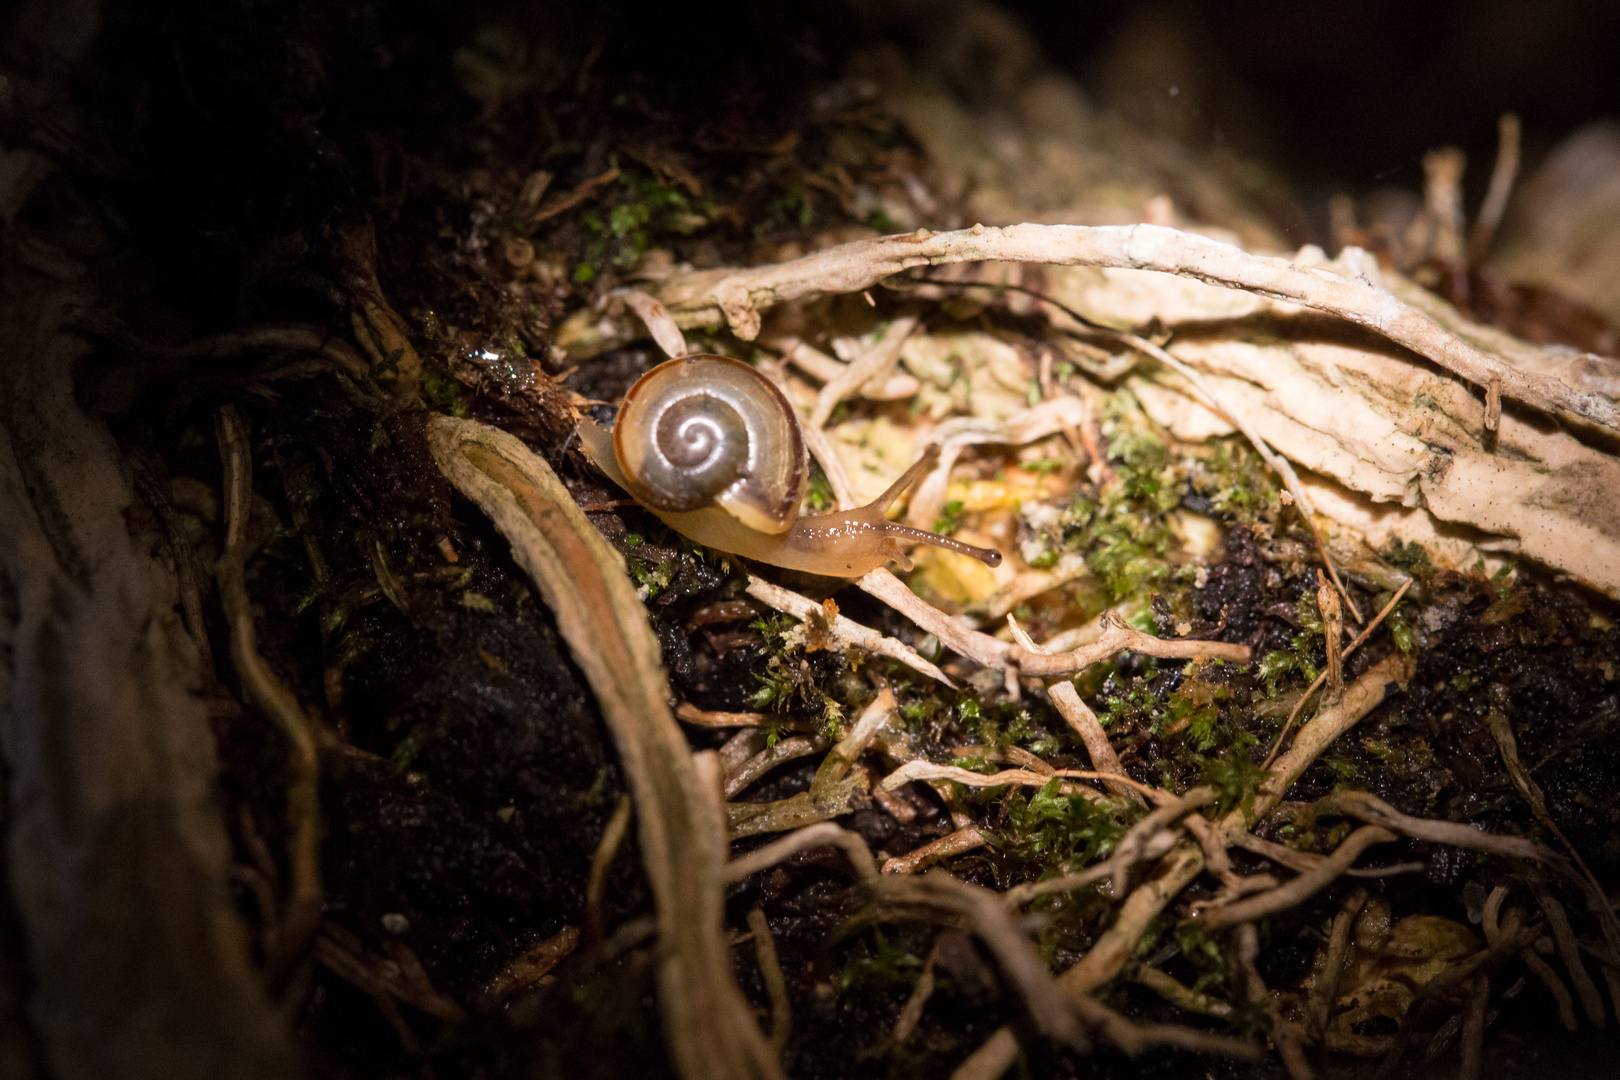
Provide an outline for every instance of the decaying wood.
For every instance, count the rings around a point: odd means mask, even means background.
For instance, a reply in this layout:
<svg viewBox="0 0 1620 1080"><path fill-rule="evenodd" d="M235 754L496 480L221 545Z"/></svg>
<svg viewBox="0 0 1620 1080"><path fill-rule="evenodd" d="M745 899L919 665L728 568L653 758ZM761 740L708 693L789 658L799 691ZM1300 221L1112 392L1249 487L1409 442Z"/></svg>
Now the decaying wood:
<svg viewBox="0 0 1620 1080"><path fill-rule="evenodd" d="M759 310L812 294L859 292L894 274L924 266L983 261L1079 265L1165 272L1327 312L1369 329L1424 356L1481 389L1497 379L1505 396L1545 411L1571 415L1620 431L1620 406L1600 395L1576 390L1552 378L1518 370L1450 332L1370 281L1351 279L1283 259L1249 254L1234 246L1158 225L1082 226L1024 224L890 237L841 245L786 263L744 270L726 269L691 273L665 283L658 296L678 323L686 327L726 324L743 339L752 339L759 331Z"/></svg>
<svg viewBox="0 0 1620 1080"><path fill-rule="evenodd" d="M133 501L116 446L105 427L83 416L75 399L71 372L91 346L70 329L72 308L87 297L44 292L10 258L0 294L0 691L0 743L8 776L7 879L30 956L29 1021L47 1073L69 1080L116 1075L140 1078L293 1077L302 1071L265 994L227 884L229 848L214 789L216 765L197 652L175 612L176 583L155 559L149 539L130 536L124 512Z"/></svg>
<svg viewBox="0 0 1620 1080"><path fill-rule="evenodd" d="M648 617L620 558L589 522L547 464L511 435L473 422L437 416L428 426L435 459L448 478L486 513L512 545L514 557L536 583L593 690L617 746L632 796L644 866L656 900L661 953L659 984L664 1028L678 1070L690 1079L776 1077L781 1070L734 980L729 948L723 933L723 885L726 843L688 745L670 709L671 696Z"/></svg>

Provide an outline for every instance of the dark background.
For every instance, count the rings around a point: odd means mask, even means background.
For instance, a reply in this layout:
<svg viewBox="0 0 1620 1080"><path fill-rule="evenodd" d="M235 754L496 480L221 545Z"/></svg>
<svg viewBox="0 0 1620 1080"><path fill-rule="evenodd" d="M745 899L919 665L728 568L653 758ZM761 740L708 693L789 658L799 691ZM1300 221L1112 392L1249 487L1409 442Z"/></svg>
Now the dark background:
<svg viewBox="0 0 1620 1080"><path fill-rule="evenodd" d="M1382 182L1420 187L1422 153L1438 145L1457 144L1470 154L1469 193L1481 194L1495 147L1497 118L1506 110L1521 114L1527 165L1533 165L1555 141L1591 119L1620 115L1620 3L1602 0L1369 0L1334 4L1276 0L1163 0L1159 2L1010 0L1004 6L1026 20L1054 64L1078 76L1096 100L1196 144L1225 143L1270 164L1306 192L1329 187L1361 194Z"/></svg>

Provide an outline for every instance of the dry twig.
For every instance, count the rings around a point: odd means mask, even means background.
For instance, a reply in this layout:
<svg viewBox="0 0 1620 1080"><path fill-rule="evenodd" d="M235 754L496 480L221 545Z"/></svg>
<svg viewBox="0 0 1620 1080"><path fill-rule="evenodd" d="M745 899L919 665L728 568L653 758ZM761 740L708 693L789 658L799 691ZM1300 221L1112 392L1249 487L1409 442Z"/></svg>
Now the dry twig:
<svg viewBox="0 0 1620 1080"><path fill-rule="evenodd" d="M587 940L593 944L603 939L605 930L602 907L605 892L607 873L628 830L632 815L633 803L630 795L622 795L604 830L591 862L587 884L585 904L585 924Z"/></svg>
<svg viewBox="0 0 1620 1080"><path fill-rule="evenodd" d="M1341 661L1349 657L1393 611L1415 580L1408 578L1374 618L1341 653ZM1269 768L1279 752L1283 742L1309 698L1327 680L1328 672L1323 671L1302 694L1277 737L1262 767Z"/></svg>
<svg viewBox="0 0 1620 1080"><path fill-rule="evenodd" d="M1482 265L1489 254L1491 244L1507 207L1520 164L1520 119L1515 113L1505 113L1499 119L1499 138L1497 155L1487 190L1469 237L1467 257L1470 265Z"/></svg>
<svg viewBox="0 0 1620 1080"><path fill-rule="evenodd" d="M982 846L986 843L985 835L976 827L968 826L959 829L912 851L905 855L892 857L885 862L882 868L883 874L916 874L936 863Z"/></svg>
<svg viewBox="0 0 1620 1080"><path fill-rule="evenodd" d="M1295 906L1340 877L1366 848L1374 844L1390 842L1397 838L1395 833L1377 826L1367 825L1358 829L1345 839L1335 851L1316 866L1276 889L1221 907L1204 908L1195 918L1209 929L1254 921Z"/></svg>
<svg viewBox="0 0 1620 1080"><path fill-rule="evenodd" d="M1252 922L1241 922L1235 928L1236 964L1242 977L1240 993L1249 1003L1265 1007L1271 1021L1271 1036L1291 1080L1311 1080L1313 1073L1305 1057L1297 1028L1282 1015L1277 1002L1269 993L1255 965L1258 952L1258 934Z"/></svg>
<svg viewBox="0 0 1620 1080"><path fill-rule="evenodd" d="M486 984L483 992L486 997L497 1000L504 998L525 987L538 983L577 948L581 937L579 926L569 926L525 951L509 963Z"/></svg>
<svg viewBox="0 0 1620 1080"><path fill-rule="evenodd" d="M865 806L870 783L864 770L854 770L854 764L892 715L897 704L892 692L885 687L865 710L852 728L829 752L813 778L810 789L783 800L767 803L725 803L725 810L732 838L765 832L784 831L820 822Z"/></svg>
<svg viewBox="0 0 1620 1080"><path fill-rule="evenodd" d="M1244 645L1193 639L1162 639L1143 633L1110 614L1104 617L1104 632L1093 642L1067 653L1054 655L1034 652L1017 646L1008 649L1009 659L1017 665L1022 674L1034 676L1067 675L1081 671L1124 650L1161 658L1188 659L1203 657L1245 664L1250 658L1250 649Z"/></svg>
<svg viewBox="0 0 1620 1080"><path fill-rule="evenodd" d="M611 183L619 178L621 171L617 165L596 176L582 181L568 194L540 208L530 219L529 225L537 225L584 202L599 188Z"/></svg>
<svg viewBox="0 0 1620 1080"><path fill-rule="evenodd" d="M1100 772L1124 775L1124 769L1101 723L1080 696L1076 687L1066 676L1049 684L1047 688L1049 700L1085 745L1092 764ZM1045 655L1050 651L1035 643L1020 627L1010 612L1007 617L1009 629L1019 646L1031 653ZM1142 797L1128 784L1110 780L1107 785L1113 793L1139 803Z"/></svg>
<svg viewBox="0 0 1620 1080"><path fill-rule="evenodd" d="M1358 888L1343 902L1333 921L1323 965L1313 980L1308 1001L1308 1009L1312 1024L1318 1034L1325 1033L1332 1007L1338 996L1338 988L1345 963L1350 954L1354 922L1368 898L1367 890Z"/></svg>
<svg viewBox="0 0 1620 1080"><path fill-rule="evenodd" d="M756 957L771 1006L772 1023L770 1041L773 1053L779 1058L786 1045L791 1032L791 1007L786 983L769 925L762 908L756 906L749 911L747 919L755 947Z"/></svg>
<svg viewBox="0 0 1620 1080"><path fill-rule="evenodd" d="M317 722L306 714L294 695L271 670L259 652L251 602L247 592L244 567L249 509L252 496L251 457L247 429L234 407L227 406L218 413L216 425L223 468L226 538L215 572L229 627L232 662L248 699L278 725L287 741L291 778L287 791L287 806L291 891L283 906L284 914L276 933L276 946L266 964L269 985L279 988L312 941L320 924L323 902L319 857L321 827Z"/></svg>
<svg viewBox="0 0 1620 1080"><path fill-rule="evenodd" d="M827 741L817 736L805 736L801 735L783 739L772 745L766 747L726 775L723 792L729 801L778 766L788 761L820 752L828 747Z"/></svg>
<svg viewBox="0 0 1620 1080"><path fill-rule="evenodd" d="M750 595L774 609L804 621L824 626L837 643L845 647L854 646L874 654L890 657L954 689L956 685L939 668L916 653L914 649L840 615L827 618L824 605L750 574L747 590Z"/></svg>
<svg viewBox="0 0 1620 1080"><path fill-rule="evenodd" d="M836 846L843 850L860 879L865 880L876 878L878 872L875 862L864 840L859 835L830 822L823 822L799 829L773 842L728 862L724 868L723 881L729 885L776 865L799 852L822 846Z"/></svg>

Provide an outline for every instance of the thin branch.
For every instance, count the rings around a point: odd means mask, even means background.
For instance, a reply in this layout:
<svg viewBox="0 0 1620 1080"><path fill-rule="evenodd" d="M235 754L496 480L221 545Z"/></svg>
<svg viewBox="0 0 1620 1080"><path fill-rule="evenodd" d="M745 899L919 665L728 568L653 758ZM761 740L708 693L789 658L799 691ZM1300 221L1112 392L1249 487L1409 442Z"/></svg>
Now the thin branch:
<svg viewBox="0 0 1620 1080"><path fill-rule="evenodd" d="M634 289L622 288L610 291L601 300L604 305L609 298L618 298L642 320L656 344L672 359L687 355L689 351L680 328L659 301L645 293Z"/></svg>
<svg viewBox="0 0 1620 1080"><path fill-rule="evenodd" d="M613 166L603 173L583 181L567 194L547 205L540 208L528 221L531 226L539 224L584 202L599 188L611 183L619 178L621 171L618 166Z"/></svg>
<svg viewBox="0 0 1620 1080"><path fill-rule="evenodd" d="M1014 887L1003 894L1003 901L1011 908L1020 907L1041 896L1055 893L1072 891L1125 875L1134 863L1159 859L1177 844L1177 838L1170 830L1156 832L1133 850L1121 852L1117 849L1113 856L1082 871ZM1115 896L1119 895L1123 890L1115 886Z"/></svg>
<svg viewBox="0 0 1620 1080"><path fill-rule="evenodd" d="M1601 1029L1607 1025L1603 999L1584 965L1574 933L1562 904L1544 888L1535 888L1534 893L1547 921L1560 956L1574 985L1588 1019L1594 1026Z"/></svg>
<svg viewBox="0 0 1620 1080"><path fill-rule="evenodd" d="M808 420L808 426L819 429L824 427L833 410L839 402L870 382L885 376L899 357L901 346L918 324L917 316L905 315L892 320L878 341L824 384Z"/></svg>
<svg viewBox="0 0 1620 1080"><path fill-rule="evenodd" d="M1087 770L1055 770L1050 773L1040 773L1025 769L1012 769L986 774L955 766L939 764L922 760L915 760L903 764L885 778L880 785L881 790L893 791L907 783L919 780L946 780L975 788L988 788L1012 785L1031 787L1043 787L1055 778L1068 778L1079 772L1086 778L1095 778L1104 775ZM1106 800L1106 796L1092 789L1079 785L1061 785L1065 794L1080 795L1096 801Z"/></svg>
<svg viewBox="0 0 1620 1080"><path fill-rule="evenodd" d="M1101 935L1086 956L1059 977L1059 984L1072 999L1085 998L1120 972L1151 923L1169 902L1198 875L1204 866L1202 854L1195 843L1176 844L1160 863L1163 869L1158 877L1136 888L1125 901L1113 925ZM1019 1053L1019 1043L1011 1027L1002 1026L952 1073L951 1080L996 1080L1009 1068Z"/></svg>
<svg viewBox="0 0 1620 1080"><path fill-rule="evenodd" d="M996 959L1008 983L1018 991L1039 1031L1083 1053L1092 1047L1080 1020L1085 1017L1064 994L1019 924L993 891L961 881L941 869L923 876L885 875L873 884L878 904L929 908L963 918Z"/></svg>
<svg viewBox="0 0 1620 1080"><path fill-rule="evenodd" d="M830 822L823 822L794 831L760 848L731 860L724 867L722 879L725 884L734 883L782 862L799 852L825 846L837 846L843 851L860 878L864 880L875 878L879 873L867 843L859 835Z"/></svg>
<svg viewBox="0 0 1620 1080"><path fill-rule="evenodd" d="M1393 611L1416 579L1408 578L1374 618L1341 653L1341 660L1348 659L1368 638L1371 634ZM1269 768L1276 757L1285 739L1310 696L1326 682L1328 672L1323 671L1311 684L1296 703L1283 728L1279 733L1263 765L1264 769Z"/></svg>
<svg viewBox="0 0 1620 1080"><path fill-rule="evenodd" d="M937 943L925 961L924 968L891 1031L890 1040L895 1045L902 1045L908 1041L921 1019L929 999L932 995L936 985L934 970L939 950Z"/></svg>
<svg viewBox="0 0 1620 1080"><path fill-rule="evenodd" d="M756 906L749 911L747 918L755 947L756 958L771 1006L772 1023L770 1037L770 1046L775 1056L779 1058L787 1043L792 1027L791 1005L785 978L766 916L762 908Z"/></svg>
<svg viewBox="0 0 1620 1080"><path fill-rule="evenodd" d="M1515 113L1504 113L1499 120L1499 139L1496 159L1485 197L1482 202L1468 241L1468 263L1473 266L1482 265L1489 254L1491 244L1507 207L1520 165L1520 119Z"/></svg>
<svg viewBox="0 0 1620 1080"><path fill-rule="evenodd" d="M1077 689L1066 676L1049 684L1047 688L1050 702L1076 732L1086 747L1092 764L1099 772L1125 775L1125 771L1101 723L1080 696ZM1012 614L1008 613L1007 620L1010 631L1018 645L1031 653L1045 655L1049 651L1034 642L1019 625ZM1140 803L1141 796L1127 784L1111 781L1107 785L1112 792Z"/></svg>
<svg viewBox="0 0 1620 1080"><path fill-rule="evenodd" d="M944 646L964 657L987 667L1006 668L1010 645L990 636L971 629L924 601L887 569L879 568L866 574L855 582L858 587L886 603L926 632L934 634Z"/></svg>
<svg viewBox="0 0 1620 1080"><path fill-rule="evenodd" d="M1556 866L1567 865L1559 854L1544 845L1518 837L1486 833L1462 823L1412 817L1401 813L1376 796L1358 791L1340 791L1317 803L1319 813L1342 813L1420 840L1511 857L1529 859Z"/></svg>
<svg viewBox="0 0 1620 1080"><path fill-rule="evenodd" d="M1302 728L1290 749L1277 760L1256 792L1252 814L1255 822L1266 817L1310 764L1341 735L1350 729L1383 701L1391 685L1403 684L1412 677L1416 667L1414 659L1396 652L1366 672L1354 682L1346 686L1345 694L1339 704L1320 713ZM1243 808L1237 808L1228 815L1226 826L1233 831L1246 828Z"/></svg>
<svg viewBox="0 0 1620 1080"><path fill-rule="evenodd" d="M1572 995L1554 969L1541 958L1533 945L1528 945L1520 951L1520 958L1537 977L1552 996L1556 1004L1561 1024L1566 1031L1573 1032L1579 1028ZM1545 937L1541 941L1551 944Z"/></svg>
<svg viewBox="0 0 1620 1080"><path fill-rule="evenodd" d="M883 864L882 870L884 874L910 875L919 873L924 869L944 860L984 846L986 842L984 834L976 827L966 826L933 841L904 855L892 857Z"/></svg>
<svg viewBox="0 0 1620 1080"><path fill-rule="evenodd" d="M670 279L659 295L681 326L717 325L723 320L745 341L758 335L761 309L811 294L859 292L892 275L923 266L982 261L1020 262L1139 269L1173 274L1327 312L1364 327L1414 351L1481 389L1499 379L1505 395L1546 412L1569 414L1620 431L1620 406L1597 393L1578 391L1549 376L1524 371L1478 349L1370 281L1343 277L1321 268L1298 266L1286 259L1253 255L1231 245L1161 226L1081 226L1022 224L934 233L926 231L840 245L789 262L746 269L702 271Z"/></svg>
<svg viewBox="0 0 1620 1080"><path fill-rule="evenodd" d="M1191 790L1173 801L1159 806L1131 827L1117 844L1114 860L1117 864L1112 882L1115 895L1124 895L1128 884L1128 868L1140 855L1149 839L1213 800L1216 796L1212 787L1201 786Z"/></svg>
<svg viewBox="0 0 1620 1080"><path fill-rule="evenodd" d="M761 344L778 352L782 363L791 365L813 378L826 383L839 376L848 366L845 362L824 353L795 336L761 338ZM878 379L870 380L858 388L856 393L863 398L882 401L909 400L919 391L920 384L916 377L901 372Z"/></svg>
<svg viewBox="0 0 1620 1080"><path fill-rule="evenodd" d="M1049 655L1014 646L1007 648L1008 659L1017 665L1022 674L1033 676L1067 675L1082 671L1125 650L1159 658L1188 659L1203 657L1238 663L1249 662L1251 651L1246 645L1191 639L1160 639L1139 631L1110 614L1104 617L1105 630L1094 642L1068 653Z"/></svg>
<svg viewBox="0 0 1620 1080"><path fill-rule="evenodd" d="M687 701L676 706L675 713L678 720L698 726L716 728L743 727L757 727L765 724L773 718L765 713L750 712L746 713L702 710ZM800 721L784 720L788 727L808 730L809 726Z"/></svg>
<svg viewBox="0 0 1620 1080"><path fill-rule="evenodd" d="M1470 994L1469 1007L1464 1020L1461 1047L1458 1080L1480 1080L1484 1039L1490 995L1490 977L1483 973L1476 978Z"/></svg>
<svg viewBox="0 0 1620 1080"><path fill-rule="evenodd" d="M1258 934L1253 922L1241 922L1235 929L1236 963L1241 979L1239 990L1249 1004L1264 1007L1270 1019L1272 1040L1291 1080L1312 1080L1313 1073L1303 1051L1297 1027L1282 1015L1278 1001L1269 994L1255 963L1258 953Z"/></svg>
<svg viewBox="0 0 1620 1080"><path fill-rule="evenodd" d="M1126 978L1150 989L1183 1010L1224 1019L1231 1015L1232 1008L1230 1004L1193 990L1159 969L1144 963L1134 963L1127 966L1124 974Z"/></svg>
<svg viewBox="0 0 1620 1080"><path fill-rule="evenodd" d="M510 962L485 985L483 992L484 997L497 1000L507 997L516 991L539 982L576 949L581 938L580 927L569 926L524 952Z"/></svg>
<svg viewBox="0 0 1620 1080"><path fill-rule="evenodd" d="M903 643L839 615L827 619L824 605L750 574L747 589L748 594L773 608L803 621L824 625L838 643L845 647L854 646L874 654L894 659L954 689L956 684L938 668Z"/></svg>
<svg viewBox="0 0 1620 1080"><path fill-rule="evenodd" d="M1379 826L1367 825L1356 830L1316 866L1276 889L1221 907L1205 908L1196 915L1196 920L1209 929L1250 922L1296 906L1330 884L1344 873L1366 848L1374 844L1391 842L1397 838L1396 834Z"/></svg>
<svg viewBox="0 0 1620 1080"><path fill-rule="evenodd" d="M723 790L726 799L732 799L777 767L791 760L815 754L827 749L828 742L818 736L799 735L784 739L764 748L726 776Z"/></svg>
<svg viewBox="0 0 1620 1080"><path fill-rule="evenodd" d="M1332 923L1328 947L1322 967L1313 980L1308 1001L1308 1009L1312 1024L1318 1033L1325 1032L1332 1006L1338 997L1338 989L1346 959L1350 956L1351 937L1354 923L1369 896L1365 888L1358 888L1343 902Z"/></svg>

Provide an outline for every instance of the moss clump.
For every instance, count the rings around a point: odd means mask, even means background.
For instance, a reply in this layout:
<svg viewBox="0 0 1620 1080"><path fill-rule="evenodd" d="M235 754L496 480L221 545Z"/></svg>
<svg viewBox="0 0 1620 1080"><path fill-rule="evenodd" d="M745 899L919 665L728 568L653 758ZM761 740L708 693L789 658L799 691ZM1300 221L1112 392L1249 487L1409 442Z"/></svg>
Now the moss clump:
<svg viewBox="0 0 1620 1080"><path fill-rule="evenodd" d="M1171 569L1164 557L1177 542L1165 516L1179 505L1189 491L1187 473L1158 434L1151 430L1134 397L1122 391L1110 401L1105 432L1109 439L1109 460L1117 478L1091 497L1079 496L1063 517L1063 548L1084 553L1089 568L1106 586L1112 603L1141 594L1168 579Z"/></svg>
<svg viewBox="0 0 1620 1080"><path fill-rule="evenodd" d="M1077 795L1064 794L1061 782L1055 779L1039 789L1019 789L1006 799L1005 826L986 834L991 845L1002 857L999 868L1003 874L1017 874L1016 880L1029 880L1085 868L1109 856L1131 823L1132 813L1122 804L1102 803Z"/></svg>
<svg viewBox="0 0 1620 1080"><path fill-rule="evenodd" d="M577 283L588 284L607 268L628 269L635 266L652 247L673 237L685 237L707 224L715 209L709 205L695 208L688 196L636 170L625 170L607 195L603 206L583 210L578 219L588 236L574 276Z"/></svg>
<svg viewBox="0 0 1620 1080"><path fill-rule="evenodd" d="M1280 490L1275 477L1252 447L1242 440L1230 439L1215 442L1209 455L1195 460L1190 473L1190 489L1204 500L1210 510L1248 527L1253 527L1264 521L1274 521L1281 510Z"/></svg>

